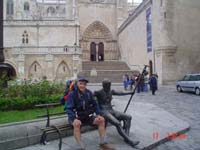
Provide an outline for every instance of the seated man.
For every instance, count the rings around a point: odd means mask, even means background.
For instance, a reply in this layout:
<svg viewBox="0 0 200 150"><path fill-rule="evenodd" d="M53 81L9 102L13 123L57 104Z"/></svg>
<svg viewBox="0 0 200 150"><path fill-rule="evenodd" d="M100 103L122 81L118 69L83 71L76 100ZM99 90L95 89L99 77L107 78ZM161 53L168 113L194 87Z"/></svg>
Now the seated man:
<svg viewBox="0 0 200 150"><path fill-rule="evenodd" d="M81 125L85 124L92 125L97 125L98 127L100 138L100 148L103 150L112 150L116 149L110 146L106 143L105 135L106 137L105 126L105 122L104 117L100 116L101 112L96 102L93 98L92 92L87 89L86 86L88 82L85 78L79 78L77 84L77 90L71 91L71 92L68 99L67 104L66 110L68 115L69 121L69 123L73 125L74 131L74 135L77 142L80 150L84 150L86 148L85 147L81 140Z"/></svg>
<svg viewBox="0 0 200 150"><path fill-rule="evenodd" d="M131 116L121 112L117 111L113 109L111 103L112 99L112 95L119 95L117 96L132 94L132 92L130 93L117 92L113 90L111 90L111 83L108 79L104 79L103 83L102 81L103 89L94 92L94 96L96 97L100 107L106 120L107 121L111 123L112 125L116 126L117 130L119 133L124 139L124 141L133 147L140 143L138 142L140 141L133 141L129 139L129 132L131 125L131 121L132 117ZM122 128L121 121L125 122L124 123L124 125Z"/></svg>

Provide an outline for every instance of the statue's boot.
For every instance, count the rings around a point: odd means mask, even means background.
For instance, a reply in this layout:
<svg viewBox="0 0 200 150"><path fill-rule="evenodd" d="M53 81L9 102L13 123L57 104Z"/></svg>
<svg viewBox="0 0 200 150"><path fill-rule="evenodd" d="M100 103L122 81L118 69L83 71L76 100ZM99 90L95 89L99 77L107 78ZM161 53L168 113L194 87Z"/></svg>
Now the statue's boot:
<svg viewBox="0 0 200 150"><path fill-rule="evenodd" d="M130 138L125 132L123 129L124 128L120 126L116 126L119 134L123 137L125 142L131 146L134 147L139 144L139 141L134 141L130 140Z"/></svg>
<svg viewBox="0 0 200 150"><path fill-rule="evenodd" d="M140 143L139 141L135 141L127 140L123 140L132 147L134 147Z"/></svg>
<svg viewBox="0 0 200 150"><path fill-rule="evenodd" d="M130 135L131 121L132 120L126 120L125 119L123 128L125 132L128 136Z"/></svg>
<svg viewBox="0 0 200 150"><path fill-rule="evenodd" d="M129 137L125 132L125 131L121 125L120 121L118 120L113 116L111 115L113 114L108 113L105 115L104 116L108 122L109 122L116 127L117 130L119 134L123 137L125 142L131 146L133 147L139 144L139 141L131 141ZM130 128L130 124L131 118L129 122L128 120L124 125L125 128L129 130L127 130L129 133Z"/></svg>

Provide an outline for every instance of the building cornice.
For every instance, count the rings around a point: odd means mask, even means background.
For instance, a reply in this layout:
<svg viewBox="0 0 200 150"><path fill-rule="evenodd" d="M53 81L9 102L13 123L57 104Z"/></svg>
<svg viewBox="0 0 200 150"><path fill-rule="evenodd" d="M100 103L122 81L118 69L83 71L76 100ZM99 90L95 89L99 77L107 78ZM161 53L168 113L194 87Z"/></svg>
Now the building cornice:
<svg viewBox="0 0 200 150"><path fill-rule="evenodd" d="M60 26L65 27L72 27L77 26L77 27L81 26L74 21L75 20L4 20L4 27L26 27L24 26L29 27L56 27Z"/></svg>

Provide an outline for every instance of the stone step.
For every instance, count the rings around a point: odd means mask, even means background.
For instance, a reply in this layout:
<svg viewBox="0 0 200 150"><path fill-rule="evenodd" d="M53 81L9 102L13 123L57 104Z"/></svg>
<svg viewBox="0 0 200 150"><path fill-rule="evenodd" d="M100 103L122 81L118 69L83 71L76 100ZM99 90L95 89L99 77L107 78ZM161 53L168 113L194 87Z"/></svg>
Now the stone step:
<svg viewBox="0 0 200 150"><path fill-rule="evenodd" d="M109 70L111 71L101 71L97 70L97 76L91 76L91 72L89 71L84 71L78 74L81 76L83 76L87 78L90 82L91 83L98 83L102 82L103 79L106 78L110 79L112 82L118 83L122 82L122 78L124 74L128 74L130 76L137 71L126 70L122 71Z"/></svg>
<svg viewBox="0 0 200 150"><path fill-rule="evenodd" d="M83 64L82 69L85 70L92 70L94 68L97 70L130 70L126 63L119 61L106 61L104 62L83 62Z"/></svg>
<svg viewBox="0 0 200 150"><path fill-rule="evenodd" d="M79 76L83 76L87 78L90 82L91 83L98 83L102 82L103 79L106 78L110 79L113 82L118 83L116 82L120 83L122 82L122 78L124 74L132 75L135 71L131 71L130 69L125 62L121 61L112 61L96 62L84 61L82 67L82 72L79 73ZM98 75L94 76L91 76L91 70L94 70L95 67L96 73Z"/></svg>
<svg viewBox="0 0 200 150"><path fill-rule="evenodd" d="M97 74L97 76L106 76L110 75L111 76L118 75L122 75L122 76L127 73L128 74L132 74L136 72L137 71L125 70L96 70ZM79 75L84 76L91 76L91 71L87 70L88 71L83 71L79 73Z"/></svg>

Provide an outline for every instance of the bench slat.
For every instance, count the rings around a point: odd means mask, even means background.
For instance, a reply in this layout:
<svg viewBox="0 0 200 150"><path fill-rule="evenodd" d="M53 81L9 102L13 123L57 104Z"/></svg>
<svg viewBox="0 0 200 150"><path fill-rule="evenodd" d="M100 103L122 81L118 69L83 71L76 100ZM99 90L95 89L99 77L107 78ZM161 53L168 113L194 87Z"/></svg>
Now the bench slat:
<svg viewBox="0 0 200 150"><path fill-rule="evenodd" d="M58 113L54 113L47 115L47 114L36 116L39 118L43 118L48 116L52 116L63 115L67 113L65 112L62 112Z"/></svg>
<svg viewBox="0 0 200 150"><path fill-rule="evenodd" d="M41 104L35 105L35 107L42 108L55 106L59 106L63 104L59 103L49 103L47 104Z"/></svg>
<svg viewBox="0 0 200 150"><path fill-rule="evenodd" d="M73 127L69 124L64 125L56 126L56 127L60 129L65 128L69 128ZM54 128L50 127L44 127L46 128L41 128L41 130L45 131L54 130Z"/></svg>

